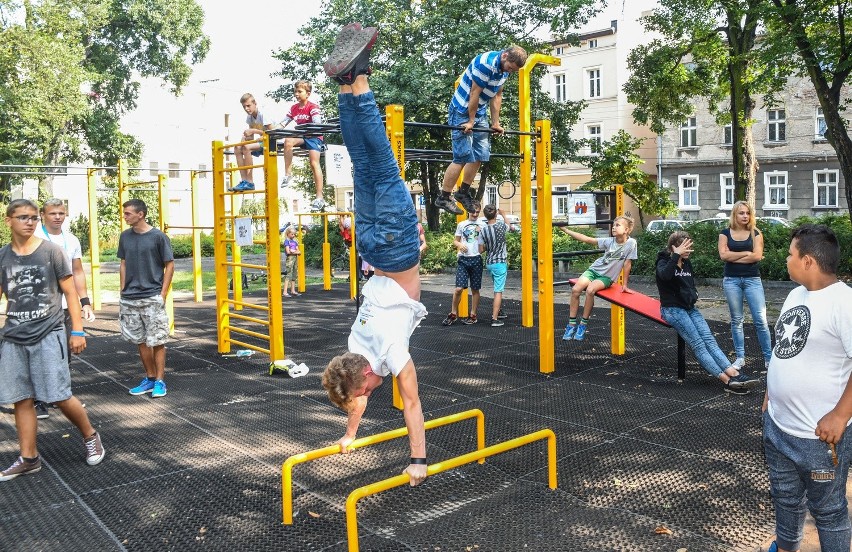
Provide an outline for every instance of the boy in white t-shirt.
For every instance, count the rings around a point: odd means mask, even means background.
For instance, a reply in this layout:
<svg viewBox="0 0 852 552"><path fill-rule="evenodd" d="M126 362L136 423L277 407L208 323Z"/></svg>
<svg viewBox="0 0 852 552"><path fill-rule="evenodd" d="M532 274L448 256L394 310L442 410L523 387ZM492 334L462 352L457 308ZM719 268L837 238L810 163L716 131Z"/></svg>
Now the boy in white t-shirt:
<svg viewBox="0 0 852 552"><path fill-rule="evenodd" d="M332 402L348 413L346 433L339 441L342 453L349 452L371 393L381 385L385 376L395 374L404 405L403 413L409 436L411 459L405 470L412 486L422 483L427 474L424 421L419 396L416 371L408 349L410 335L427 313L420 301L419 240L415 210L408 190L400 176L382 120L367 78L369 72L369 53L379 33L376 29L353 23L344 27L338 36L334 50L324 66L326 74L341 85L338 96L341 133L352 160L355 185L355 225L358 230L357 247L363 259L375 268L375 275L363 288L364 299L350 333L347 352L332 359L324 372L322 382ZM389 220L396 221L393 225L381 223Z"/></svg>
<svg viewBox="0 0 852 552"><path fill-rule="evenodd" d="M776 342L768 369L767 388L763 406L763 436L765 456L769 469L770 491L776 511L776 541L769 549L784 552L798 551L801 543L806 504L815 520L822 552L849 552L852 535L846 495L846 487L852 450L852 387L849 383L852 363L852 290L836 276L840 255L839 241L832 230L823 225L805 224L793 230L787 263L790 279L801 284L788 295L775 326Z"/></svg>
<svg viewBox="0 0 852 552"><path fill-rule="evenodd" d="M471 291L471 304L469 316L462 322L469 325L477 323L477 310L479 301L483 270L483 262L479 246L481 233L487 223L478 220L481 203L472 199L467 208L469 218L457 224L453 244L457 251L457 266L455 286L451 307L451 311L441 323L445 326L451 326L458 318L458 310L462 294L466 292L469 284Z"/></svg>

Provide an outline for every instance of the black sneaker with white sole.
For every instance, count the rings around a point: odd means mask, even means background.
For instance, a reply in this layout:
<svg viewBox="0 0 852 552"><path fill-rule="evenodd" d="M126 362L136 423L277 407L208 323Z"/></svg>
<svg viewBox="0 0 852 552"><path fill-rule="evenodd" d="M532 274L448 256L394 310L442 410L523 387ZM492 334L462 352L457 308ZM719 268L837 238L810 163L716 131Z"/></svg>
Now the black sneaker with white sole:
<svg viewBox="0 0 852 552"><path fill-rule="evenodd" d="M751 393L750 389L743 387L733 387L730 382L724 386L725 392L735 395L747 395Z"/></svg>
<svg viewBox="0 0 852 552"><path fill-rule="evenodd" d="M463 214L463 210L458 207L455 200L450 198L446 198L440 195L434 200L434 206L440 209L443 209L455 215L459 215Z"/></svg>
<svg viewBox="0 0 852 552"><path fill-rule="evenodd" d="M732 388L750 389L756 386L760 383L758 379L748 376L742 373L741 373L736 376L731 376L727 385Z"/></svg>
<svg viewBox="0 0 852 552"><path fill-rule="evenodd" d="M46 419L50 417L50 415L47 404L41 401L35 401L34 405L37 419Z"/></svg>
<svg viewBox="0 0 852 552"><path fill-rule="evenodd" d="M460 191L453 192L453 198L460 203L469 214L474 209L474 205L475 199L468 194Z"/></svg>

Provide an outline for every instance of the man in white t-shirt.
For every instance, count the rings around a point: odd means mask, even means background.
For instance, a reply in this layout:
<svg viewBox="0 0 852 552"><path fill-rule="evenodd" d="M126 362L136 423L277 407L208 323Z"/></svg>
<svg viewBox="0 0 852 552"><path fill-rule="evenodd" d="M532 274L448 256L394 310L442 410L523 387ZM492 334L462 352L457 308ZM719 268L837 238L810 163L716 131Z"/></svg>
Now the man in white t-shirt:
<svg viewBox="0 0 852 552"><path fill-rule="evenodd" d="M82 318L86 321L94 321L95 317L88 294L86 278L82 263L82 254L80 241L72 233L62 230L67 214L64 199L50 198L43 203L40 210L41 226L36 232L37 237L48 240L57 245L62 249L71 266L73 282L82 306ZM46 404L40 401L34 401L38 419L44 419L49 417L49 412ZM67 302L63 294L62 299L62 306L65 316L66 335L70 338L71 325Z"/></svg>
<svg viewBox="0 0 852 552"><path fill-rule="evenodd" d="M479 301L483 270L483 262L479 247L480 234L487 224L483 221L477 220L481 206L479 201L473 199L468 207L468 219L457 224L453 243L457 251L457 268L455 286L452 302L451 311L441 323L445 326L451 326L458 318L458 310L462 293L466 293L468 286L470 286L472 298L469 316L463 320L464 324L477 324L477 310Z"/></svg>
<svg viewBox="0 0 852 552"><path fill-rule="evenodd" d="M789 292L775 326L776 342L768 368L767 389L763 407L763 437L765 457L769 470L770 491L776 511L776 541L769 550L789 552L800 550L806 504L815 521L822 550L826 552L849 552L852 533L846 495L846 486L852 452L852 389L850 382L852 362L852 288L837 279L840 251L838 239L831 229L823 225L805 224L793 230L787 265L790 279L802 285Z"/></svg>

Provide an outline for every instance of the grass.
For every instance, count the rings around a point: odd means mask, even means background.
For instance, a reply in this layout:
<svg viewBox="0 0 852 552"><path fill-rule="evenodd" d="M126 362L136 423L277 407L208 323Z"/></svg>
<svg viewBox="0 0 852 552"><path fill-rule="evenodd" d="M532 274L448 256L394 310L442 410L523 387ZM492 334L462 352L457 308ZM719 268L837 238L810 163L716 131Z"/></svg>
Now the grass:
<svg viewBox="0 0 852 552"><path fill-rule="evenodd" d="M177 271L174 275L172 283L173 291L183 291L192 292L194 289L193 277L191 272L181 271ZM118 273L109 273L101 275L101 290L106 291L119 292L120 288L119 284L120 282ZM215 274L213 271L202 271L202 287L203 291L214 291L216 287ZM264 290L268 287L265 282L261 280L250 281L248 291ZM322 283L322 278L306 277L306 284Z"/></svg>

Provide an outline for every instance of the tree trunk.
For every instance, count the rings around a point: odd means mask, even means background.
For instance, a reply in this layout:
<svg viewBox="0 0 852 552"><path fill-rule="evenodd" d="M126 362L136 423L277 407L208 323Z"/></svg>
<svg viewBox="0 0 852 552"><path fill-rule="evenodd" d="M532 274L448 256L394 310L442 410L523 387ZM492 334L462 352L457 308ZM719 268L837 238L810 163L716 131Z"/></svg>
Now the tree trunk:
<svg viewBox="0 0 852 552"><path fill-rule="evenodd" d="M740 12L732 11L727 14L728 20L727 36L728 40L728 61L727 66L730 88L730 107L732 138L732 155L734 182L734 201L745 200L754 210L756 201L756 178L758 166L753 140L751 119L755 105L750 93L750 86L746 83L749 61L746 57L753 48L756 34L756 26L748 19L741 23Z"/></svg>
<svg viewBox="0 0 852 552"><path fill-rule="evenodd" d="M427 227L430 231L439 231L439 220L440 210L434 206L434 201L437 197L439 189L436 171L432 170L428 162L424 161L420 163L420 176L424 199L426 215Z"/></svg>
<svg viewBox="0 0 852 552"><path fill-rule="evenodd" d="M476 200L482 202L488 181L488 177L490 173L490 163L482 163L479 174L479 184L476 193Z"/></svg>

